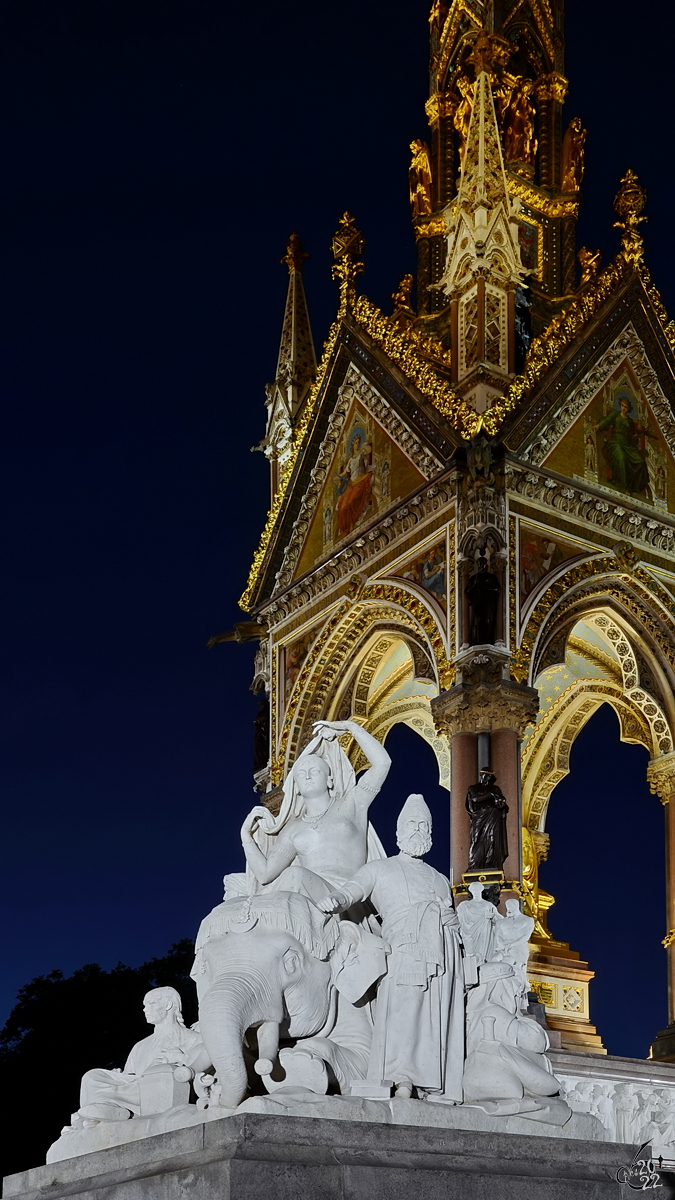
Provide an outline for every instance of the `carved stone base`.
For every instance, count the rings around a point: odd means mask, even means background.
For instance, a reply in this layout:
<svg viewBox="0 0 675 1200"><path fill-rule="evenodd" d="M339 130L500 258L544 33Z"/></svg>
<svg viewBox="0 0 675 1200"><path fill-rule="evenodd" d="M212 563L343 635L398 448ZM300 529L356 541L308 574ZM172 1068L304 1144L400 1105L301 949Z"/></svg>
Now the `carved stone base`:
<svg viewBox="0 0 675 1200"><path fill-rule="evenodd" d="M671 1024L665 1029L659 1032L651 1046L649 1055L650 1059L662 1062L675 1063L675 1024Z"/></svg>
<svg viewBox="0 0 675 1200"><path fill-rule="evenodd" d="M528 980L539 1001L544 1004L547 1023L552 1030L559 1032L561 1049L587 1052L598 1055L606 1055L606 1050L596 1028L589 1020L589 1001L588 984L595 974L576 952L570 950L568 945L561 943L540 943L536 953L531 953L528 965Z"/></svg>

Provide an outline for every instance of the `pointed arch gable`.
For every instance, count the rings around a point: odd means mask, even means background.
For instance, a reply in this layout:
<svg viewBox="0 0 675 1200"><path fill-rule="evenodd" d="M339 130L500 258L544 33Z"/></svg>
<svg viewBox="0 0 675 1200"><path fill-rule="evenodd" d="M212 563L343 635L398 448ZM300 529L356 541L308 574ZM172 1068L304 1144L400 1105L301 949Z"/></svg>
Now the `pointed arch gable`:
<svg viewBox="0 0 675 1200"><path fill-rule="evenodd" d="M354 580L353 595L344 599L319 634L304 664L290 696L273 763L274 783L279 782L303 745L309 740L313 721L321 718L328 710L335 693L337 679L348 675L368 636L377 630L397 631L402 638L418 644L434 668L435 682L439 688L449 687L453 676L453 668L447 657L444 635L431 608L402 586L381 581L364 585L358 580Z"/></svg>
<svg viewBox="0 0 675 1200"><path fill-rule="evenodd" d="M675 638L672 633L675 620L675 601L650 572L630 560L635 553L631 547L617 546L613 555L599 555L565 571L547 588L531 612L512 662L512 676L519 682L532 682L545 666L561 661L560 652L572 627L584 612L605 602L620 613L634 631L638 641L646 639L660 659L672 687L675 682Z"/></svg>

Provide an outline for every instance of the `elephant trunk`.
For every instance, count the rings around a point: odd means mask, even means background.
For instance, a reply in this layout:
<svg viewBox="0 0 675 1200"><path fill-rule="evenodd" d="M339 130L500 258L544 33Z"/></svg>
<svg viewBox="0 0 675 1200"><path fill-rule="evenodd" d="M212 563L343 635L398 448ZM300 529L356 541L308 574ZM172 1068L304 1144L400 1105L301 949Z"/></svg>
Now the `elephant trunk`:
<svg viewBox="0 0 675 1200"><path fill-rule="evenodd" d="M200 1030L216 1070L220 1090L220 1106L234 1108L242 1101L246 1093L248 1080L243 1054L243 1041L246 1030L262 1021L281 1021L283 1016L281 1000L273 1002L268 979L251 970L250 963L240 970L216 981L209 989L200 1006Z"/></svg>

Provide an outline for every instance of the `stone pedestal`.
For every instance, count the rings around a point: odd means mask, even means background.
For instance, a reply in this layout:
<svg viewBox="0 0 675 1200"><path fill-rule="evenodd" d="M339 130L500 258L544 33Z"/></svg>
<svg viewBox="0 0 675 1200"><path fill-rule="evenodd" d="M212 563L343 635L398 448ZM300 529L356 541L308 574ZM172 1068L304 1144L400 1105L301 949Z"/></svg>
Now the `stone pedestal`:
<svg viewBox="0 0 675 1200"><path fill-rule="evenodd" d="M207 1122L31 1170L5 1179L4 1200L33 1200L48 1194L51 1200L77 1195L93 1200L186 1200L253 1200L262 1197L284 1200L400 1200L413 1194L432 1200L534 1200L545 1195L561 1200L616 1200L621 1194L615 1171L632 1160L635 1147L591 1140L569 1140L559 1129L554 1137L534 1121L531 1131L523 1119L505 1118L502 1125L475 1109L461 1112L462 1128L447 1128L353 1120L246 1113ZM591 1128L601 1128L597 1118L577 1113L572 1119ZM445 1106L416 1103L419 1110L436 1110ZM527 1131L517 1132L508 1126L514 1120ZM673 1194L666 1186L659 1193L663 1200ZM489 1131L470 1127L472 1122L489 1126Z"/></svg>
<svg viewBox="0 0 675 1200"><path fill-rule="evenodd" d="M589 968L589 964L566 944L551 940L551 942L533 942L530 946L531 951L527 971L530 984L539 1001L544 1004L547 1022L550 1028L560 1034L562 1050L583 1051L596 1055L605 1055L606 1051L596 1028L589 1020L589 983L596 973Z"/></svg>

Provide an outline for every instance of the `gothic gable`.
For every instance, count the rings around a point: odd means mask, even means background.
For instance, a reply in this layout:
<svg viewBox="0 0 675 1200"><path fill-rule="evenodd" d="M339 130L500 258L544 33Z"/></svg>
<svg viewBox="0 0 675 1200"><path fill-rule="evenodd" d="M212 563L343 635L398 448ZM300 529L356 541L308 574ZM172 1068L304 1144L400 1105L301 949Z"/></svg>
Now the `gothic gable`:
<svg viewBox="0 0 675 1200"><path fill-rule="evenodd" d="M600 386L596 377L585 405L567 431L550 452L543 457L542 464L559 474L587 482L653 505L666 511L675 512L675 423L668 407L663 405L657 379L650 370L640 342L635 338L627 342L625 352ZM648 398L656 400L656 412Z"/></svg>
<svg viewBox="0 0 675 1200"><path fill-rule="evenodd" d="M355 365L350 364L313 471L314 481L321 484L320 491L307 491L285 555L279 580L280 587L288 579L302 575L343 546L354 534L410 495L438 472L439 465L435 458L393 411L380 394Z"/></svg>

